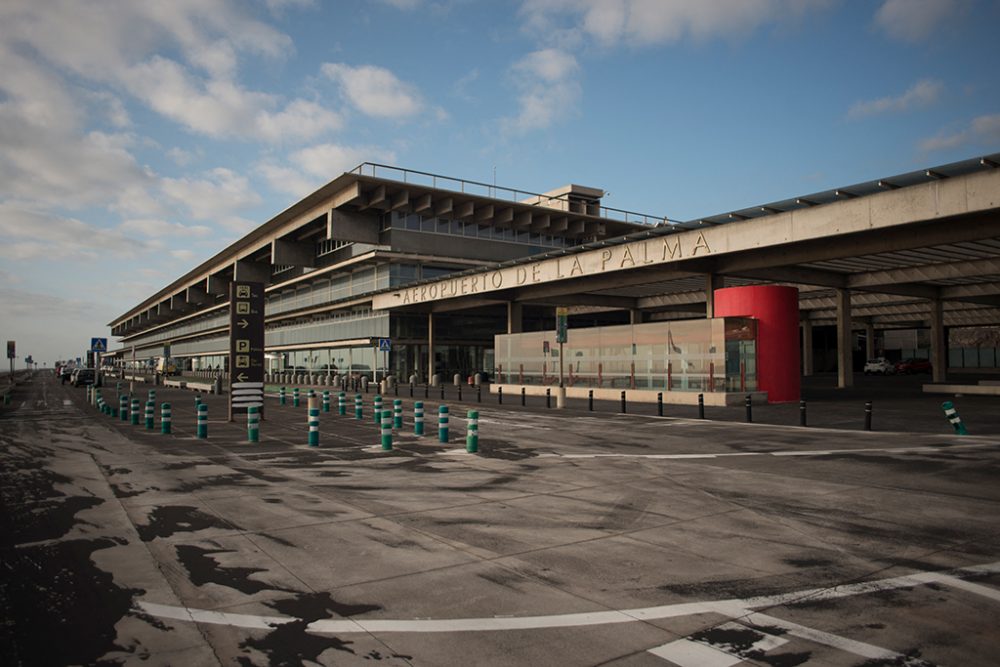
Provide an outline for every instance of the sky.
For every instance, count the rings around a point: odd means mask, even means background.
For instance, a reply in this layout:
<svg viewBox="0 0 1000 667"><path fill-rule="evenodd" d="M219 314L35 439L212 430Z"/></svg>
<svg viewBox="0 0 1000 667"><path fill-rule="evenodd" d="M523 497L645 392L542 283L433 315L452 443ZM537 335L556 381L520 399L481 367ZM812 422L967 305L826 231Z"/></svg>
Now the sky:
<svg viewBox="0 0 1000 667"><path fill-rule="evenodd" d="M365 161L538 192L573 183L606 189L605 205L677 220L689 220L1000 151L1000 0L528 0L243 0L173 0L166 2L94 0L3 0L0 4L0 339L17 341L18 368L29 353L39 364L83 355L93 337L111 337L107 323L312 191Z"/></svg>

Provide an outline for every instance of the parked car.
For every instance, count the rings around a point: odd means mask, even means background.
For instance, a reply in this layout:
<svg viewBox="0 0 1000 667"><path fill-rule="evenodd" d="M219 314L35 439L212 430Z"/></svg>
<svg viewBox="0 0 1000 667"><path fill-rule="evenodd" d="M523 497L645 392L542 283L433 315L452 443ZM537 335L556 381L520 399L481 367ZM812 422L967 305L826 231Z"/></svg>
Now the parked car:
<svg viewBox="0 0 1000 667"><path fill-rule="evenodd" d="M96 375L93 368L76 368L71 375L70 383L75 387L95 384Z"/></svg>
<svg viewBox="0 0 1000 667"><path fill-rule="evenodd" d="M881 357L877 358L866 361L863 371L865 375L870 375L874 374L879 375L884 375L896 373L895 365L886 359Z"/></svg>
<svg viewBox="0 0 1000 667"><path fill-rule="evenodd" d="M895 366L895 372L901 374L932 373L932 365L929 359L908 358L897 362Z"/></svg>

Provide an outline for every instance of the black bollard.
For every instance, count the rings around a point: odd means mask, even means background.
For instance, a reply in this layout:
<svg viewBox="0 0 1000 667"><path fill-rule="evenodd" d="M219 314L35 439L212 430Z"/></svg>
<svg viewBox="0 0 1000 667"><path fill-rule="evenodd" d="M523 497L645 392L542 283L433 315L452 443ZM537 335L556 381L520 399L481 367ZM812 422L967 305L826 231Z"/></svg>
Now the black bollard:
<svg viewBox="0 0 1000 667"><path fill-rule="evenodd" d="M551 408L551 388L546 388L546 409Z"/></svg>
<svg viewBox="0 0 1000 667"><path fill-rule="evenodd" d="M663 417L663 393L658 391L657 398L657 412L658 416Z"/></svg>
<svg viewBox="0 0 1000 667"><path fill-rule="evenodd" d="M503 390L502 386L499 386L497 392L498 400L498 404L502 405L503 401Z"/></svg>
<svg viewBox="0 0 1000 667"><path fill-rule="evenodd" d="M625 414L627 413L626 398L626 391L623 390L621 393L621 411L624 415Z"/></svg>
<svg viewBox="0 0 1000 667"><path fill-rule="evenodd" d="M589 390L588 393L588 409L589 411L593 411L594 407L593 390Z"/></svg>
<svg viewBox="0 0 1000 667"><path fill-rule="evenodd" d="M425 398L428 398L429 394L429 383L427 384L425 384Z"/></svg>
<svg viewBox="0 0 1000 667"><path fill-rule="evenodd" d="M699 393L698 396L698 419L705 419L704 400L703 394Z"/></svg>
<svg viewBox="0 0 1000 667"><path fill-rule="evenodd" d="M807 409L805 400L801 400L799 408L800 414L800 426L807 427Z"/></svg>
<svg viewBox="0 0 1000 667"><path fill-rule="evenodd" d="M481 403L481 385L477 385L477 403Z"/></svg>
<svg viewBox="0 0 1000 667"><path fill-rule="evenodd" d="M398 397L399 393L398 392L398 383L395 383L394 381L393 386L394 392L394 396Z"/></svg>
<svg viewBox="0 0 1000 667"><path fill-rule="evenodd" d="M409 385L409 396L412 398L414 394L414 386L412 382Z"/></svg>
<svg viewBox="0 0 1000 667"><path fill-rule="evenodd" d="M752 402L751 395L748 394L745 399L745 423L752 423Z"/></svg>
<svg viewBox="0 0 1000 667"><path fill-rule="evenodd" d="M461 382L458 386L458 401L462 401L462 385Z"/></svg>
<svg viewBox="0 0 1000 667"><path fill-rule="evenodd" d="M445 399L445 387L443 383L440 386L440 397L442 401Z"/></svg>
<svg viewBox="0 0 1000 667"><path fill-rule="evenodd" d="M872 401L865 402L865 421L864 430L868 431L872 431Z"/></svg>
<svg viewBox="0 0 1000 667"><path fill-rule="evenodd" d="M526 404L526 392L525 387L521 386L521 404L523 408Z"/></svg>

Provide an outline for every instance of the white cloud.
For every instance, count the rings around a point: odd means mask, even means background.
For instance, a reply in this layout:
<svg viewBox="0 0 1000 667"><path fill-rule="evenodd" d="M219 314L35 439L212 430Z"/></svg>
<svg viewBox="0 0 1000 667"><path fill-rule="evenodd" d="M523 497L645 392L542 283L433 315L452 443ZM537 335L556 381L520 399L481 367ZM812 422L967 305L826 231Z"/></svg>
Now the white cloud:
<svg viewBox="0 0 1000 667"><path fill-rule="evenodd" d="M314 102L298 99L288 104L285 109L277 113L261 112L256 119L257 135L268 141L278 141L286 138L307 140L332 130L340 129L343 121L338 114Z"/></svg>
<svg viewBox="0 0 1000 667"><path fill-rule="evenodd" d="M980 116L972 120L967 127L955 132L938 134L938 136L921 141L920 148L924 151L930 152L950 149L972 144L986 148L994 148L1000 145L1000 114L993 114Z"/></svg>
<svg viewBox="0 0 1000 667"><path fill-rule="evenodd" d="M237 212L253 207L261 202L260 195L252 189L246 177L224 168L216 168L206 173L204 178L197 179L187 178L163 178L161 185L162 191L178 206L187 210L194 219L218 223L229 228L244 228L248 222L238 217Z"/></svg>
<svg viewBox="0 0 1000 667"><path fill-rule="evenodd" d="M280 164L270 161L258 164L256 169L267 181L272 189L297 197L302 197L312 192L341 174L365 161L385 163L395 163L396 157L392 151L372 146L351 147L327 143L299 150L288 156L288 164Z"/></svg>
<svg viewBox="0 0 1000 667"><path fill-rule="evenodd" d="M367 115L386 118L402 118L420 113L424 105L420 95L415 87L401 81L390 71L384 68L369 65L354 67L340 63L324 63L321 67L322 74L340 85L342 93L353 106Z"/></svg>
<svg viewBox="0 0 1000 667"><path fill-rule="evenodd" d="M515 117L502 119L502 126L505 131L519 133L546 128L575 111L581 96L581 87L574 77L579 69L576 59L570 54L557 49L545 49L528 54L511 68L511 76L519 92L518 98L519 112Z"/></svg>
<svg viewBox="0 0 1000 667"><path fill-rule="evenodd" d="M184 261L190 261L196 256L194 252L190 250L186 249L178 249L170 252L171 256L179 260Z"/></svg>
<svg viewBox="0 0 1000 667"><path fill-rule="evenodd" d="M111 253L124 253L131 254L148 249L148 244L77 220L31 210L6 203L0 203L0 236L6 240L0 247L0 257L13 260L56 259L93 259Z"/></svg>
<svg viewBox="0 0 1000 667"><path fill-rule="evenodd" d="M421 0L379 0L382 2L398 9L407 11L415 9L421 4Z"/></svg>
<svg viewBox="0 0 1000 667"><path fill-rule="evenodd" d="M587 39L595 39L606 46L622 43L641 46L676 42L686 37L698 40L747 34L766 24L786 21L830 4L829 0L744 0L740 2L692 2L688 0L526 0L521 9L527 28L540 35L556 36L562 42L578 45ZM565 17L570 18L570 28L563 27Z"/></svg>
<svg viewBox="0 0 1000 667"><path fill-rule="evenodd" d="M877 12L874 20L877 27L883 30L893 39L909 42L919 42L939 32L941 28L964 15L972 4L970 0L886 0Z"/></svg>
<svg viewBox="0 0 1000 667"><path fill-rule="evenodd" d="M137 234L152 238L170 237L204 237L210 235L212 231L209 227L201 225L185 225L157 219L129 219L119 224L118 229L124 233Z"/></svg>
<svg viewBox="0 0 1000 667"><path fill-rule="evenodd" d="M201 151L188 151L175 146L166 152L166 154L176 165L183 167L190 165L195 160L201 158Z"/></svg>
<svg viewBox="0 0 1000 667"><path fill-rule="evenodd" d="M876 99L856 102L849 110L848 117L855 119L890 112L904 112L913 108L927 106L937 101L944 90L944 86L940 81L925 79L919 81L902 94L894 97L889 96Z"/></svg>

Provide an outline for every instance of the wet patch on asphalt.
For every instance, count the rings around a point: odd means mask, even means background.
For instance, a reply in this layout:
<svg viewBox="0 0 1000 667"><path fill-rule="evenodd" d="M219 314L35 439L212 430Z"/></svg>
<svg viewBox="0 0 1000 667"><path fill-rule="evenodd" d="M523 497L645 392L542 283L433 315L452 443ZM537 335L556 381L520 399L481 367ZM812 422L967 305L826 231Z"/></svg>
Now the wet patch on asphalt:
<svg viewBox="0 0 1000 667"><path fill-rule="evenodd" d="M238 658L240 664L246 667L262 664L254 657L253 650L265 654L270 665L301 665L308 661L319 662L319 656L329 649L357 655L351 646L353 642L333 636L310 634L306 630L310 623L335 617L345 618L373 611L382 610L382 606L365 604L346 604L333 599L329 593L303 593L291 598L264 603L284 615L291 616L297 620L279 625L262 638L250 638L239 645L247 655Z"/></svg>
<svg viewBox="0 0 1000 667"><path fill-rule="evenodd" d="M247 595L251 595L266 590L279 590L291 592L284 588L274 586L258 580L251 579L252 575L268 570L261 568L223 567L212 555L221 554L238 553L228 549L208 549L192 545L176 545L175 547L179 561L189 573L189 579L195 586L202 586L206 584L213 584L234 589Z"/></svg>
<svg viewBox="0 0 1000 667"><path fill-rule="evenodd" d="M151 511L146 525L136 525L136 529L142 541L147 542L157 538L167 538L177 533L192 532L207 529L228 529L241 530L238 526L201 511L194 507L188 506L156 506Z"/></svg>

